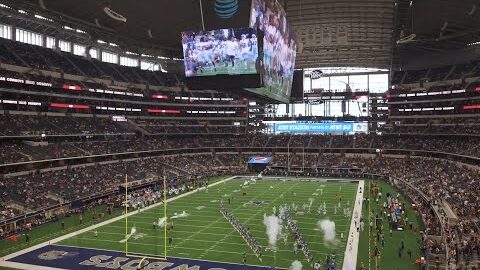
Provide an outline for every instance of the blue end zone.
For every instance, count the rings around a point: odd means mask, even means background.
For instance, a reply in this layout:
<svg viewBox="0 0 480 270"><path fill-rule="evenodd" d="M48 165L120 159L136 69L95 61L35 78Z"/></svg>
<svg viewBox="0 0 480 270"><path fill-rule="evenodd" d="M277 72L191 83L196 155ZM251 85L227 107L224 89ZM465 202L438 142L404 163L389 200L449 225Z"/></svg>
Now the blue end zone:
<svg viewBox="0 0 480 270"><path fill-rule="evenodd" d="M124 253L114 251L100 250L84 248L55 245L49 245L38 249L13 258L6 261L41 266L52 267L75 270L90 270L111 269L136 270L141 258L126 257ZM179 269L200 270L262 270L273 269L270 267L250 266L246 266L234 264L175 258L169 258L165 261L150 259L146 259L141 269L150 270L160 269L163 270Z"/></svg>

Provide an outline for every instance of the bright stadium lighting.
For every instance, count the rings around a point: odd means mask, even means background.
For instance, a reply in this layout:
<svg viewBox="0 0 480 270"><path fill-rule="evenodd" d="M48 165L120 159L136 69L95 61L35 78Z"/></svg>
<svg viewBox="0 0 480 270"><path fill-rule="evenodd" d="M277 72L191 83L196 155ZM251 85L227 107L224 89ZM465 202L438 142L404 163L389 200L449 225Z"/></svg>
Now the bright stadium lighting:
<svg viewBox="0 0 480 270"><path fill-rule="evenodd" d="M18 10L19 13L23 14L27 14L27 12L23 10Z"/></svg>
<svg viewBox="0 0 480 270"><path fill-rule="evenodd" d="M37 14L34 15L35 18L48 21L53 22L53 20Z"/></svg>
<svg viewBox="0 0 480 270"><path fill-rule="evenodd" d="M0 7L3 8L11 9L12 8L4 4L0 4Z"/></svg>
<svg viewBox="0 0 480 270"><path fill-rule="evenodd" d="M69 30L76 30L68 26L63 26L64 29Z"/></svg>
<svg viewBox="0 0 480 270"><path fill-rule="evenodd" d="M114 47L118 47L118 45L114 43L108 43L110 46Z"/></svg>
<svg viewBox="0 0 480 270"><path fill-rule="evenodd" d="M468 46L475 46L480 44L480 41L476 41L478 42L473 42L466 45Z"/></svg>
<svg viewBox="0 0 480 270"><path fill-rule="evenodd" d="M98 43L102 44L106 44L106 42L102 40L97 40Z"/></svg>

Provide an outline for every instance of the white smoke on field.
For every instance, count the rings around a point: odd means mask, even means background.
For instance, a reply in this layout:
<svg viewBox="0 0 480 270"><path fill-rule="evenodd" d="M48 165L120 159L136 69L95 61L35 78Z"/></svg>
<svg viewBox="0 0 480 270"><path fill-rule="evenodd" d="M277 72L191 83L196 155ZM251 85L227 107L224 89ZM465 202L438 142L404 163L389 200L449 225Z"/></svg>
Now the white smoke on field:
<svg viewBox="0 0 480 270"><path fill-rule="evenodd" d="M324 240L325 244L329 244L329 245L333 244L337 244L338 240L336 238L335 222L332 221L328 219L324 219L326 220L319 220L317 224L319 228L324 234Z"/></svg>
<svg viewBox="0 0 480 270"><path fill-rule="evenodd" d="M269 244L271 248L276 248L277 239L281 233L282 228L281 223L281 219L274 215L267 216L265 213L263 222L265 225L268 238Z"/></svg>
<svg viewBox="0 0 480 270"><path fill-rule="evenodd" d="M130 234L127 234L124 239L123 239L118 242L123 243L124 243L128 241L137 231L135 226L134 225L131 229L131 230Z"/></svg>
<svg viewBox="0 0 480 270"><path fill-rule="evenodd" d="M169 219L175 219L188 217L190 214L185 211L181 212L183 213L179 213L175 212L173 216Z"/></svg>
<svg viewBox="0 0 480 270"><path fill-rule="evenodd" d="M166 217L162 217L158 219L158 221L156 225L161 228L163 228L166 224Z"/></svg>
<svg viewBox="0 0 480 270"><path fill-rule="evenodd" d="M300 261L296 260L293 262L292 263L289 269L290 270L300 270L302 269L302 265Z"/></svg>

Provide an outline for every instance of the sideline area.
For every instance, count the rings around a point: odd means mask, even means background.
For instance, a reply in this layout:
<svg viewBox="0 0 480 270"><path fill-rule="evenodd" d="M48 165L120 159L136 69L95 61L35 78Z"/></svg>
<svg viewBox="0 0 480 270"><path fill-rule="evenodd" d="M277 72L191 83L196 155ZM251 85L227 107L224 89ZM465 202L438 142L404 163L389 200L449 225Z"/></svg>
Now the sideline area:
<svg viewBox="0 0 480 270"><path fill-rule="evenodd" d="M357 226L360 226L360 220L362 217L362 210L363 198L365 190L364 189L365 181L361 180L358 184L354 207L350 227L344 259L342 270L356 270L359 243L360 235L360 230L357 230Z"/></svg>

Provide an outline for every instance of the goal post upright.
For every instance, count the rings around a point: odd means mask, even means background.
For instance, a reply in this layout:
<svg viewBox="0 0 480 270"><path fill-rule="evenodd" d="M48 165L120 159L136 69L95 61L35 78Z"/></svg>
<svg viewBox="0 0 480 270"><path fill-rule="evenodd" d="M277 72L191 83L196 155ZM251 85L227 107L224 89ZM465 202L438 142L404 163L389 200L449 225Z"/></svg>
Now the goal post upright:
<svg viewBox="0 0 480 270"><path fill-rule="evenodd" d="M126 238L125 245L125 253L128 257L128 176L126 173L125 178L125 240Z"/></svg>
<svg viewBox="0 0 480 270"><path fill-rule="evenodd" d="M167 211L167 178L165 174L163 177L163 186L164 186L163 190L164 200L163 205L164 203L164 216L165 220L164 233L164 258L166 261L167 257L167 228L168 224Z"/></svg>
<svg viewBox="0 0 480 270"><path fill-rule="evenodd" d="M167 197L167 178L165 175L163 178L163 199L160 197L161 200L156 208L161 211L161 203L164 205L163 214L165 218L164 235L164 255L152 253L152 254L136 252L135 250L131 253L129 253L128 245L130 233L128 226L129 226L128 219L129 214L128 207L129 200L128 199L128 193L129 183L128 174L125 174L125 178L124 182L125 192L124 202L125 204L124 208L125 222L125 257L140 258L142 263L145 259L149 259L162 261L167 259ZM130 210L130 214L137 214L137 212L132 212ZM161 230L159 232L162 236ZM161 212L159 213L161 216Z"/></svg>

